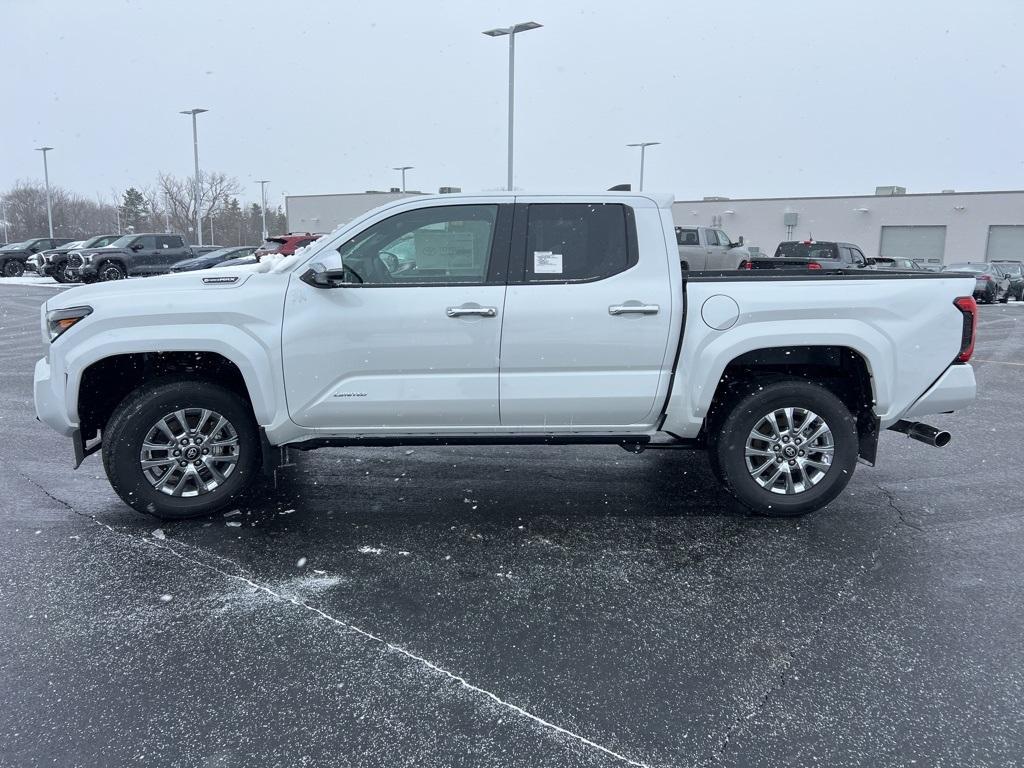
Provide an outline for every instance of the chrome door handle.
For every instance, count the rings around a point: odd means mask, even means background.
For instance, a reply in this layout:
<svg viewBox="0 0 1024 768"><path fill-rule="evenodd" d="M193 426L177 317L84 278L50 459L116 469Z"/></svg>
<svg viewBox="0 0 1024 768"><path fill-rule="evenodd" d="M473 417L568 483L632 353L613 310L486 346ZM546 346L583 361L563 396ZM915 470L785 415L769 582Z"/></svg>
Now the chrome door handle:
<svg viewBox="0 0 1024 768"><path fill-rule="evenodd" d="M446 311L447 316L453 318L464 316L496 317L497 312L495 307L448 307Z"/></svg>
<svg viewBox="0 0 1024 768"><path fill-rule="evenodd" d="M634 305L626 304L624 305L615 305L609 306L608 311L610 315L615 316L626 314L633 314L652 315L657 314L660 310L660 305L654 305L636 304Z"/></svg>

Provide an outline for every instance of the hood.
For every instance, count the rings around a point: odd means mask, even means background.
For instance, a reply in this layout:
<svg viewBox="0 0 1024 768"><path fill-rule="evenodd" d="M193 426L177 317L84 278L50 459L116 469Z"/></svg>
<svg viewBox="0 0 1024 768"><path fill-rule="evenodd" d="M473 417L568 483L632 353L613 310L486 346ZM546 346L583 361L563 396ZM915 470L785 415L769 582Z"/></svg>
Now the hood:
<svg viewBox="0 0 1024 768"><path fill-rule="evenodd" d="M170 298L174 295L203 291L219 291L240 289L254 275L226 268L218 270L213 275L206 271L163 275L145 278L102 282L76 287L53 296L45 303L48 310L131 300L155 301ZM179 305L188 300L186 296L174 296L173 301ZM237 278L230 282L224 278Z"/></svg>

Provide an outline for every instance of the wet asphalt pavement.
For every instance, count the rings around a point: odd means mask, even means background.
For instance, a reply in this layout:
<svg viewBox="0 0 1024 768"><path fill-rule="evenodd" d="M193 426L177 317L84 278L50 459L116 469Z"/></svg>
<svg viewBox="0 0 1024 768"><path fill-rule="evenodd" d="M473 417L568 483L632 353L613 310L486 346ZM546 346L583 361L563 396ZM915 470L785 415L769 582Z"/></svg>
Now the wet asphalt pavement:
<svg viewBox="0 0 1024 768"><path fill-rule="evenodd" d="M1024 761L1024 526L1021 487L1024 452L1024 305L982 307L976 365L981 393L972 409L930 420L954 433L952 446L938 450L889 432L882 439L879 467L860 467L846 492L826 510L798 521L749 517L725 499L697 453L650 452L635 456L613 447L346 449L299 454L276 490L265 489L231 515L167 525L137 514L116 499L95 456L73 472L71 444L34 420L30 373L42 351L37 308L53 289L0 285L0 766L538 766L1015 765Z"/></svg>

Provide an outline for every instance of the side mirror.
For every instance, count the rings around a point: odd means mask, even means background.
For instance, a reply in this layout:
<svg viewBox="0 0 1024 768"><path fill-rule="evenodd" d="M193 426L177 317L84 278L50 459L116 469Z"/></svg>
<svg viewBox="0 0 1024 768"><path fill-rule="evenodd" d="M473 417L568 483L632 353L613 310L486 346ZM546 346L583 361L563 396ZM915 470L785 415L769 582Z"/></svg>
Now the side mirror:
<svg viewBox="0 0 1024 768"><path fill-rule="evenodd" d="M322 263L316 263L300 277L302 281L314 287L322 289L329 289L360 284L362 280L352 271L344 268L327 270Z"/></svg>
<svg viewBox="0 0 1024 768"><path fill-rule="evenodd" d="M143 244L137 242L130 245L130 250L137 252L143 248Z"/></svg>
<svg viewBox="0 0 1024 768"><path fill-rule="evenodd" d="M744 244L744 238L741 234L738 238L737 245L739 246L743 246Z"/></svg>
<svg viewBox="0 0 1024 768"><path fill-rule="evenodd" d="M1011 279L1011 277L1010 273L1005 273L1004 276L1005 279Z"/></svg>

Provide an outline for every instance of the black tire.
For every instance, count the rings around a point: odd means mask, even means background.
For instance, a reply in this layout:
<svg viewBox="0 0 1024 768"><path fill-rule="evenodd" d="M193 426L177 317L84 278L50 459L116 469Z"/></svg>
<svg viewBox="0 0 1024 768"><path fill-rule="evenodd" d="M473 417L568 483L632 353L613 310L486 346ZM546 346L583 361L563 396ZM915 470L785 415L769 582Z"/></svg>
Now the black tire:
<svg viewBox="0 0 1024 768"><path fill-rule="evenodd" d="M108 480L120 498L136 511L167 520L182 519L207 515L229 504L244 492L258 472L261 464L261 445L257 426L248 403L237 394L215 383L202 381L173 381L163 380L144 385L131 393L118 405L103 431L102 457ZM220 484L205 492L191 497L169 495L157 489L145 474L141 464L143 443L149 432L164 417L182 409L207 409L223 416L237 435L238 457L233 469ZM167 472L185 472L172 466ZM215 439L212 432L207 439Z"/></svg>
<svg viewBox="0 0 1024 768"><path fill-rule="evenodd" d="M125 279L127 275L124 267L117 262L111 261L106 261L99 265L97 271L98 279L102 281L111 281Z"/></svg>
<svg viewBox="0 0 1024 768"><path fill-rule="evenodd" d="M71 282L66 274L67 264L67 260L62 260L64 261L56 262L53 266L51 275L56 282L63 284Z"/></svg>
<svg viewBox="0 0 1024 768"><path fill-rule="evenodd" d="M851 477L856 465L859 445L855 417L838 398L822 386L801 380L787 379L768 384L737 399L723 414L723 418L709 436L709 449L713 468L717 462L725 488L745 506L760 514L775 517L799 516L822 508L842 492ZM746 451L748 437L765 416L785 408L806 409L818 415L831 431L834 452L830 466L808 489L789 494L774 492L763 487L755 480L747 466ZM772 466L770 459L763 466Z"/></svg>
<svg viewBox="0 0 1024 768"><path fill-rule="evenodd" d="M25 270L25 264L16 259L10 259L5 261L0 272L5 277L19 277L23 275Z"/></svg>

